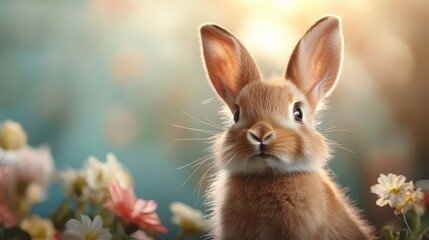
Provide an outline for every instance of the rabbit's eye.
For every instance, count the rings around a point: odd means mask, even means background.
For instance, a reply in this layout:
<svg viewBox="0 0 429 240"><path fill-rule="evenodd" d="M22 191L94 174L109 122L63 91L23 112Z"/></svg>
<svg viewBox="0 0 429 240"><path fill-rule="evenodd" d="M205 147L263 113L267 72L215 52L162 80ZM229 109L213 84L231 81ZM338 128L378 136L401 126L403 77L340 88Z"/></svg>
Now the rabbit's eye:
<svg viewBox="0 0 429 240"><path fill-rule="evenodd" d="M239 120L240 116L240 108L237 104L236 106L236 111L234 113L234 120L236 124Z"/></svg>
<svg viewBox="0 0 429 240"><path fill-rule="evenodd" d="M294 108L293 112L295 121L302 122L303 118L303 112L299 103L296 103L294 107Z"/></svg>

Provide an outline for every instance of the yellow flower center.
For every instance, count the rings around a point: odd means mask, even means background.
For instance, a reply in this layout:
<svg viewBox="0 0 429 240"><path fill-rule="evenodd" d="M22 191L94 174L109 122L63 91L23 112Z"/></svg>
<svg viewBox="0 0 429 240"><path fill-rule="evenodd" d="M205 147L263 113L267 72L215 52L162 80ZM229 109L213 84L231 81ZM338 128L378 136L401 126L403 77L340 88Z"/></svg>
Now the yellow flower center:
<svg viewBox="0 0 429 240"><path fill-rule="evenodd" d="M400 192L400 188L391 188L389 191L389 193L396 194Z"/></svg>
<svg viewBox="0 0 429 240"><path fill-rule="evenodd" d="M414 197L410 194L409 193L406 197L405 202L410 202L414 201Z"/></svg>
<svg viewBox="0 0 429 240"><path fill-rule="evenodd" d="M192 221L188 219L184 218L183 218L180 223L184 231L190 234L194 234L199 232L199 229L197 225Z"/></svg>
<svg viewBox="0 0 429 240"><path fill-rule="evenodd" d="M82 191L87 184L86 179L82 176L78 176L73 185L73 189L74 193L77 197L81 197L83 193L83 191Z"/></svg>
<svg viewBox="0 0 429 240"><path fill-rule="evenodd" d="M97 240L97 236L92 233L88 233L84 236L83 240Z"/></svg>

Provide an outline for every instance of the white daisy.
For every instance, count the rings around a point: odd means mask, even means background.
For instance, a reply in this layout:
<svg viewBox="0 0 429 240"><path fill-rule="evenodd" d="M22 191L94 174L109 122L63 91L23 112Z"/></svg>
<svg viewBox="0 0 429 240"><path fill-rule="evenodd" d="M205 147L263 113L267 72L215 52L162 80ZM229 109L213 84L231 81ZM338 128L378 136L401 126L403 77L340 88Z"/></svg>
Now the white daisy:
<svg viewBox="0 0 429 240"><path fill-rule="evenodd" d="M192 234L207 230L208 226L208 222L204 217L202 212L187 205L183 203L179 202L174 202L170 204L170 209L173 214L171 221L175 224L181 227L184 232Z"/></svg>
<svg viewBox="0 0 429 240"><path fill-rule="evenodd" d="M403 204L399 205L395 211L396 216L400 213L404 214L409 211L413 211L420 216L424 214L425 210L425 206L424 205L420 205L417 203L424 199L425 196L421 189L419 188L415 190L414 189L410 189L407 193L405 200Z"/></svg>
<svg viewBox="0 0 429 240"><path fill-rule="evenodd" d="M92 156L89 157L86 166L86 180L90 188L95 191L99 190L103 190L107 189L109 184L113 179L117 179L122 187L127 188L132 187L132 178L128 172L121 164L117 159L115 155L110 152L107 156L105 163L101 162L96 158Z"/></svg>
<svg viewBox="0 0 429 240"><path fill-rule="evenodd" d="M373 185L371 188L371 192L377 194L379 198L376 203L380 207L384 206L388 204L392 207L395 208L405 203L406 197L409 190L414 188L413 183L411 182L405 183L406 178L402 175L388 174L389 175L380 174L380 176L377 180L379 184Z"/></svg>
<svg viewBox="0 0 429 240"><path fill-rule="evenodd" d="M113 238L108 228L103 228L103 222L102 218L98 215L95 217L93 222L87 215L81 215L81 221L74 219L69 220L66 224L66 229L62 235L62 239L67 240L109 240Z"/></svg>

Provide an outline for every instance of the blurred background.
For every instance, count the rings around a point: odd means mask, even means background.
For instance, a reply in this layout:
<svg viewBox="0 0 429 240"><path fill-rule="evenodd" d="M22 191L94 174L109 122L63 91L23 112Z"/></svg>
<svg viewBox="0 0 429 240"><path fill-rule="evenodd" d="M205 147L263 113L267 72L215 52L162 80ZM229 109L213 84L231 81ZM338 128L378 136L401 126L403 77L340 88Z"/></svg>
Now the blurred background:
<svg viewBox="0 0 429 240"><path fill-rule="evenodd" d="M206 183L204 179L200 190L198 183L208 168L203 166L194 172L192 167L178 168L208 154L205 150L208 145L204 139L211 136L210 131L219 131L193 118L221 124L217 112L221 105L207 82L201 63L197 28L203 23L210 22L222 25L239 38L256 60L265 76L282 74L294 46L305 31L317 20L327 14L333 13L342 17L345 42L345 58L340 82L330 98L330 108L323 113L321 129L334 128L340 130L327 133L328 138L341 144L345 149L338 147L330 165L341 185L345 187L372 224L379 226L394 215L392 209L375 206L376 196L369 191L380 173L404 174L408 180L429 179L429 173L429 17L429 3L425 0L404 1L396 0L348 0L312 1L308 0L202 1L75 0L71 1L46 0L42 1L18 0L0 1L0 121L11 119L21 123L29 136L29 143L34 146L45 143L50 145L56 169L81 168L88 156L93 155L104 160L107 153L112 152L131 173L135 181L135 190L140 198L157 200L159 217L170 230L160 238L171 239L179 229L170 223L171 213L168 207L172 201L181 201L204 211L203 198ZM33 212L47 217L50 211L63 197L59 184L53 183L50 188L48 200L35 206ZM183 129L174 125L196 128L209 129L209 134ZM195 137L195 141L180 141Z"/></svg>

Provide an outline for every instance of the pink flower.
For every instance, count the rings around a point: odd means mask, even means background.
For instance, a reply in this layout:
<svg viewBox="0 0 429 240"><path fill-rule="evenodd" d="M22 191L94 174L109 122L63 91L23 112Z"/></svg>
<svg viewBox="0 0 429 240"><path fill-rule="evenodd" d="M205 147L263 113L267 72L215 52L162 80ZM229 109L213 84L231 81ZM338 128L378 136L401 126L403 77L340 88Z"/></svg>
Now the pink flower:
<svg viewBox="0 0 429 240"><path fill-rule="evenodd" d="M138 199L132 189L128 189L122 188L116 179L110 182L109 187L110 199L105 202L104 207L110 210L120 218L124 225L125 229L129 228L129 225L135 225L142 229L149 228L161 232L167 232L167 228L162 225L158 216L155 212L157 205L155 201L151 200L146 201L142 199Z"/></svg>
<svg viewBox="0 0 429 240"><path fill-rule="evenodd" d="M0 163L4 171L1 178L2 200L8 206L10 211L16 216L18 221L27 214L33 205L34 204L46 199L47 188L54 174L54 163L48 146L43 146L36 148L29 146L25 146L15 150L5 151L0 148L0 154L1 158Z"/></svg>
<svg viewBox="0 0 429 240"><path fill-rule="evenodd" d="M0 225L11 226L15 225L17 221L16 217L14 215L10 210L6 202L5 203L4 195L3 195L5 191L3 184L4 186L4 170L0 165Z"/></svg>

